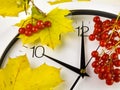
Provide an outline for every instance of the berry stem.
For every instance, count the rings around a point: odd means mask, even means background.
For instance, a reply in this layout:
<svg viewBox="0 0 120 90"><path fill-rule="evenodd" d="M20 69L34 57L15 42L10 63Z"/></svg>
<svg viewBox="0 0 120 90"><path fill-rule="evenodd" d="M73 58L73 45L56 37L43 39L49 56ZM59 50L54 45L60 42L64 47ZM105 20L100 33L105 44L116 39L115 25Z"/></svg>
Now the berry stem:
<svg viewBox="0 0 120 90"><path fill-rule="evenodd" d="M31 23L35 22L32 20L38 21L34 18L32 17L26 20L22 23L21 27L25 27L24 26L26 22Z"/></svg>
<svg viewBox="0 0 120 90"><path fill-rule="evenodd" d="M108 19L104 21L99 22L97 21L101 21L95 18L98 18L98 16L94 17L93 20L94 22L95 20L98 22L95 22L94 29L95 27L93 34L95 34L97 38L95 39L99 41L99 44L101 48L101 51L99 55L96 55L95 56L92 51L91 55L93 56L94 55L94 61L92 64L93 69L94 67L94 72L99 75L98 76L101 80L105 79L107 85L111 85L115 82L120 82L120 68L119 70L120 64L120 57L119 59L120 51L120 12L118 16L116 19L108 20ZM90 40L92 41L91 38Z"/></svg>
<svg viewBox="0 0 120 90"><path fill-rule="evenodd" d="M120 44L120 39L115 45L116 46L113 46L114 51L119 44Z"/></svg>
<svg viewBox="0 0 120 90"><path fill-rule="evenodd" d="M117 23L118 19L119 21L120 15L120 11L115 22Z"/></svg>

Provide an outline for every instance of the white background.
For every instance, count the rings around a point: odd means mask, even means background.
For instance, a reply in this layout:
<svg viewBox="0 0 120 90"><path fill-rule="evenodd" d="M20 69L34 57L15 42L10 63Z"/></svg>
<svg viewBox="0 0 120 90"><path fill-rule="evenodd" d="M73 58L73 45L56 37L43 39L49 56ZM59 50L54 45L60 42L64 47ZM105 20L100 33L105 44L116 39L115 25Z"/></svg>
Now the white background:
<svg viewBox="0 0 120 90"><path fill-rule="evenodd" d="M89 2L78 2L75 0L72 1L74 2L65 3L54 5L52 6L47 3L46 0L34 0L36 5L42 10L47 13L48 12L54 8L57 7L71 9L69 10L76 9L89 9L98 10L110 12L116 14L118 14L120 10L120 0L92 0ZM17 27L13 27L13 25L21 20L21 18L25 18L26 17L24 13L19 14L19 17L10 18L12 17L5 17L7 18L0 17L0 56L1 56L3 51L4 51L5 48L12 39L17 33ZM111 90L113 89L108 89ZM97 90L99 90L98 88Z"/></svg>

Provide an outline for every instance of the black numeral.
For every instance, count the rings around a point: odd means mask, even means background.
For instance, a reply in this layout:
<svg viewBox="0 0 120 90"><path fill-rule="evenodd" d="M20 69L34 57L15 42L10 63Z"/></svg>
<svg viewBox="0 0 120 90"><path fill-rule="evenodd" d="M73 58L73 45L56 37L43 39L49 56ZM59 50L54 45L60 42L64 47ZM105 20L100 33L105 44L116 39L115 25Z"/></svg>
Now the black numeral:
<svg viewBox="0 0 120 90"><path fill-rule="evenodd" d="M39 46L34 46L31 48L29 48L33 50L32 53L32 57L35 58L33 57L41 58L42 57L44 52L43 47ZM40 50L39 51L39 49L40 49ZM39 54L39 52L40 52L40 53Z"/></svg>
<svg viewBox="0 0 120 90"><path fill-rule="evenodd" d="M83 32L85 33L89 31L89 27L87 26L82 26L82 27L78 26L78 27L74 29L77 29L78 33L78 36L81 36L81 29L84 28L85 31Z"/></svg>

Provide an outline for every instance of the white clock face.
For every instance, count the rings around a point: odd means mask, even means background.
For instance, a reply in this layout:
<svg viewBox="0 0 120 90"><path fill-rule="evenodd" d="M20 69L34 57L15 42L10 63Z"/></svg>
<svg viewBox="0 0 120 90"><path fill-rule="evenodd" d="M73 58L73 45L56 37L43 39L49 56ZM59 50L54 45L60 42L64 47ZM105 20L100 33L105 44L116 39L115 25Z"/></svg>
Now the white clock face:
<svg viewBox="0 0 120 90"><path fill-rule="evenodd" d="M75 29L75 31L74 33L70 33L66 36L64 36L61 38L62 42L62 45L53 50L49 48L46 46L39 45L31 46L23 46L20 40L17 40L13 46L11 48L9 52L7 52L6 56L3 62L3 64L6 63L7 58L10 57L15 57L17 56L26 54L30 61L31 67L36 67L44 63L46 63L49 65L55 66L56 67L61 68L61 77L63 78L64 82L59 86L54 89L57 90L86 90L90 89L95 90L118 90L120 89L120 85L119 84L115 84L112 86L107 86L105 83L105 81L98 79L97 75L94 74L93 69L91 66L92 60L91 57L91 51L96 50L98 46L98 42L91 42L88 38L88 36L92 33L94 29L94 25L93 18L95 15L83 15L76 13L78 15L74 15L75 13L74 14L69 16L69 18L73 19L73 25ZM78 69L80 69L81 61L81 38L82 28L84 31L84 38L85 56L85 63L88 64L86 68L86 73L90 76L88 77L85 76L84 78L80 77L80 78L76 84L73 89L69 89L71 88L78 77L80 71L78 72L77 73L58 63L54 61L51 58L55 58L53 59L58 60L70 65L77 68ZM111 19L106 17L101 17L102 20L109 19ZM104 16L104 14L102 14L98 11L94 14L99 14ZM110 14L107 16L111 16L115 17L115 16ZM91 59L91 62L89 63L88 63L90 59ZM3 57L3 56L4 55L0 56ZM88 14L90 14L89 12ZM7 37L6 35L5 37ZM50 58L48 57L52 57Z"/></svg>

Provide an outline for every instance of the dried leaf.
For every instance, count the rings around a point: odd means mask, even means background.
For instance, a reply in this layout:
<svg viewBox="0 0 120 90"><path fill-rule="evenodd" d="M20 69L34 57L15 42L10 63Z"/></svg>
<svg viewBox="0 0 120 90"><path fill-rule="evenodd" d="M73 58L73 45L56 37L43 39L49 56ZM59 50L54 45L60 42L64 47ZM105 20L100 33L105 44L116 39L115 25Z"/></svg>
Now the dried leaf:
<svg viewBox="0 0 120 90"><path fill-rule="evenodd" d="M5 68L1 69L0 70L0 90L53 90L53 88L60 84L62 81L61 77L60 76L60 69L58 69L52 66L48 66L47 64L44 64L38 67L33 69L31 68L27 59L26 56L20 56L16 58L12 58L8 60L8 63Z"/></svg>

